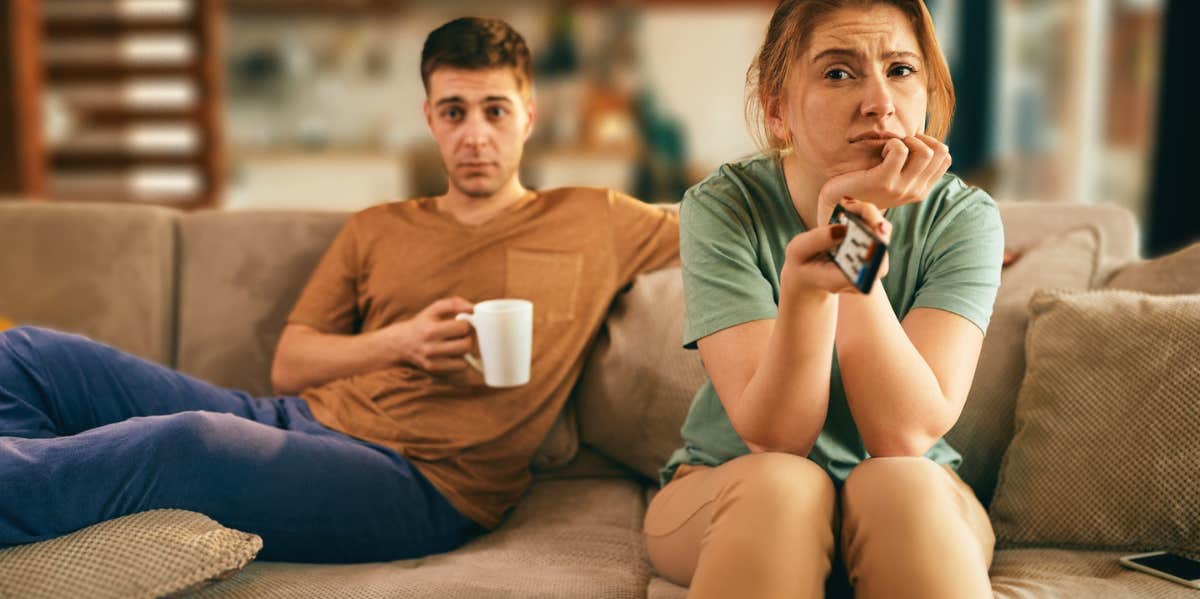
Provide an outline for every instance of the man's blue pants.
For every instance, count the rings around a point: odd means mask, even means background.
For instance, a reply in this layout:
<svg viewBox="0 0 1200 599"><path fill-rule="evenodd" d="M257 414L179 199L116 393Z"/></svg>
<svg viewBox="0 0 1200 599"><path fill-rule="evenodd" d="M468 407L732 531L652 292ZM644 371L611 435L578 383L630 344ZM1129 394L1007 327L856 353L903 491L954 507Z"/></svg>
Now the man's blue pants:
<svg viewBox="0 0 1200 599"><path fill-rule="evenodd" d="M326 428L314 419L305 401L297 397L254 398L243 392L220 388L79 336L33 327L22 327L0 333L0 548L52 538L111 518L155 508L177 508L201 512L230 527L259 535L265 540L260 559L306 562L355 562L403 559L452 550L484 530L459 512L402 456L391 450Z"/></svg>

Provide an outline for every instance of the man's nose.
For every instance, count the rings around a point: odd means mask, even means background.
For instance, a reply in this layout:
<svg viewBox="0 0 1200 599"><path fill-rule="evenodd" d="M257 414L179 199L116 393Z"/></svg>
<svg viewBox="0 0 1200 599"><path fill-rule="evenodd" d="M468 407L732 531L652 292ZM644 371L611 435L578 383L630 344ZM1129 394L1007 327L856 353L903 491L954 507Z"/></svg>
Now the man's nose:
<svg viewBox="0 0 1200 599"><path fill-rule="evenodd" d="M487 143L489 132L489 126L485 119L480 115L468 115L463 125L462 138L464 144L470 147L477 147L485 145Z"/></svg>
<svg viewBox="0 0 1200 599"><path fill-rule="evenodd" d="M894 107L891 88L889 89L887 77L872 77L865 82L861 104L861 112L864 116L877 118L893 115Z"/></svg>

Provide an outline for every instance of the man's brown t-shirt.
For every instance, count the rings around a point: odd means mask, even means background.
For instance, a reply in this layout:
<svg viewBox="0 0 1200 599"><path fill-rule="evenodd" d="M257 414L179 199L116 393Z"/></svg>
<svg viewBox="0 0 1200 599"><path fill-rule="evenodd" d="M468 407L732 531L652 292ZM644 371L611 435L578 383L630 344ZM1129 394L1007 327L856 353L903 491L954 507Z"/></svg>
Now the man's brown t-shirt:
<svg viewBox="0 0 1200 599"><path fill-rule="evenodd" d="M486 387L479 372L469 369L444 376L401 365L340 379L301 392L319 422L354 437L389 447L407 457L460 512L487 528L494 528L530 483L529 463L563 406L581 370L587 347L599 328L616 293L639 274L678 262L678 216L607 189L565 188L536 193L481 226L468 226L437 210L433 197L371 207L350 217L318 265L287 321L332 334L354 334L372 331L412 317L438 299L459 295L472 302L501 298L524 298L534 303L533 351L530 382L522 387L499 389Z"/></svg>

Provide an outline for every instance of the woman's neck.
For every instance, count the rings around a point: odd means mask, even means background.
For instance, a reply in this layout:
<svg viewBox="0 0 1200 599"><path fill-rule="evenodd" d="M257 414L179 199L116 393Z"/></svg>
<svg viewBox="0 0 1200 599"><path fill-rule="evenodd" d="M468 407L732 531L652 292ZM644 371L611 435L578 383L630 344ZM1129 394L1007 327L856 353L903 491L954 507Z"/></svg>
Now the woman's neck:
<svg viewBox="0 0 1200 599"><path fill-rule="evenodd" d="M817 222L818 206L818 196L821 188L825 181L825 177L820 173L816 172L793 152L788 152L783 154L781 158L782 168L787 188L793 204L807 231L822 225Z"/></svg>

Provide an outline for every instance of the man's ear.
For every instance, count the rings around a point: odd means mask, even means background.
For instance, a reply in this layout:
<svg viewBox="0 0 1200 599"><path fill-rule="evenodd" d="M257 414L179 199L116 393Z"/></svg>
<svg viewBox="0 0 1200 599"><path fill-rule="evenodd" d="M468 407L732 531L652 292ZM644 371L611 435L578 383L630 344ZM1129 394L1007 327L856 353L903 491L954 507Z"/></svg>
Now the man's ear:
<svg viewBox="0 0 1200 599"><path fill-rule="evenodd" d="M537 114L537 109L536 102L532 96L525 102L528 119L524 134L524 140L527 141L533 132Z"/></svg>
<svg viewBox="0 0 1200 599"><path fill-rule="evenodd" d="M432 112L432 108L429 103L428 98L422 103L424 117L428 127L432 132L432 120L433 116Z"/></svg>

